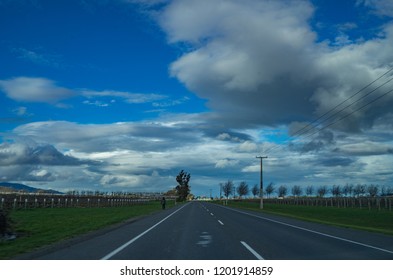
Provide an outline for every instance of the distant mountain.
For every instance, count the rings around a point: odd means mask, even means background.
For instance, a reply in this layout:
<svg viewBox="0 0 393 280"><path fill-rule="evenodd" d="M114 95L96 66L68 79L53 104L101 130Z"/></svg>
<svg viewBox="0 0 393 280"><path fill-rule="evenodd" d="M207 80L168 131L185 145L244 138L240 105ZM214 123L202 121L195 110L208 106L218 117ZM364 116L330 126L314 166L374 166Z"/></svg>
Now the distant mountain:
<svg viewBox="0 0 393 280"><path fill-rule="evenodd" d="M28 186L23 184L13 183L4 182L0 182L0 193L2 190L7 192L12 191L19 192L19 191L31 193L48 193L57 194L61 194L63 193L53 190L46 190Z"/></svg>

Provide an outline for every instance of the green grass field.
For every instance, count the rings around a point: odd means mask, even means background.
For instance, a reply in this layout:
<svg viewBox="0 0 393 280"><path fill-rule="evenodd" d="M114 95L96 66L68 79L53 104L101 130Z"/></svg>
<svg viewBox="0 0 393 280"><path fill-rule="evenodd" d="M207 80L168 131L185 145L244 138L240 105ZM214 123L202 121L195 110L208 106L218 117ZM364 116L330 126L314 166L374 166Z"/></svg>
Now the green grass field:
<svg viewBox="0 0 393 280"><path fill-rule="evenodd" d="M0 241L0 259L11 259L17 255L31 251L37 248L86 233L136 217L149 214L160 210L161 206L159 202L149 202L148 204L123 207L95 208L42 208L12 211L10 215L14 230L18 236L15 240L7 241ZM174 201L167 201L167 208L174 205Z"/></svg>
<svg viewBox="0 0 393 280"><path fill-rule="evenodd" d="M337 226L357 229L386 234L393 235L393 211L383 210L373 210L354 208L341 208L333 207L311 206L303 206L279 204L265 203L263 211L259 209L259 203L246 201L229 201L228 206L275 214L286 216L308 221L326 224Z"/></svg>

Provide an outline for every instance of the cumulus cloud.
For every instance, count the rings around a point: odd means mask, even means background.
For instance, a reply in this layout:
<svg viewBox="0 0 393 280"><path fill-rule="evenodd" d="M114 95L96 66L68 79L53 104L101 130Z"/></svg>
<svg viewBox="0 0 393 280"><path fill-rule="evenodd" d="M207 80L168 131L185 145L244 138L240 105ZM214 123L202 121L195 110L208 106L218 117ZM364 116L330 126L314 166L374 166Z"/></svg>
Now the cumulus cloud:
<svg viewBox="0 0 393 280"><path fill-rule="evenodd" d="M3 158L4 168L10 163L22 163L22 159L28 157L23 161L42 166L46 162L55 164L73 158L75 164L80 163L79 169L75 169L73 165L62 166L63 173L47 168L49 178L56 178L56 185L66 181L66 176L71 176L76 186L82 187L87 185L99 188L111 187L119 189L127 188L135 190L150 189L165 189L172 188L176 183L173 177L183 168L195 176L195 187L200 187L204 177L211 185L214 180L208 178L216 176L216 169L222 173L233 172L227 176L232 176L239 171L237 166L251 157L246 148L239 154L237 149L244 142L222 140L211 138L205 134L199 128L206 123L201 121L199 115L185 117L176 115L151 122L138 122L86 125L68 122L43 122L31 123L19 126L7 138L13 138L30 139L35 142L43 142L56 143L56 150L64 150L63 156L54 153L57 157L51 158L42 156L40 161L35 157L26 155L32 154L34 149L18 148L13 145L13 149L19 151L20 155L8 151L7 156ZM41 175L45 179L44 173L32 168L27 174L34 174L37 179ZM195 188L196 193L201 191ZM20 166L33 166L25 164Z"/></svg>
<svg viewBox="0 0 393 280"><path fill-rule="evenodd" d="M238 164L239 162L238 160L226 159L221 159L220 161L219 159L215 165L215 168L226 168L230 166L234 166Z"/></svg>
<svg viewBox="0 0 393 280"><path fill-rule="evenodd" d="M173 44L184 43L191 47L170 66L170 73L199 96L208 100L207 104L213 111L212 117L215 121L219 120L229 127L241 128L265 125L289 124L293 121L311 121L347 98L389 69L389 62L393 60L393 24L387 24L381 33L368 41L348 42L339 46L331 46L317 40L318 36L309 23L315 8L309 1L205 1L195 0L179 1L175 0L163 8L158 17L159 23L168 36L168 41ZM340 122L333 128L353 132L372 126L376 116L389 112L393 102L393 97L388 95L383 105L366 108ZM366 99L357 103L358 107L347 108L340 116L354 110L370 101ZM354 24L347 23L344 28L357 28ZM385 88L374 94L382 93Z"/></svg>
<svg viewBox="0 0 393 280"><path fill-rule="evenodd" d="M122 122L110 124L80 124L63 121L54 121L30 123L17 127L13 132L20 136L30 137L39 142L44 142L48 141L54 143L61 147L68 148L71 146L76 150L95 152L98 151L107 151L127 149L142 151L164 151L175 147L184 145L184 143L192 144L199 140L197 136L201 134L196 128L198 123L197 116L188 121L184 121L181 126L171 124L164 121L158 122ZM193 119L196 123L191 123Z"/></svg>
<svg viewBox="0 0 393 280"><path fill-rule="evenodd" d="M82 104L92 105L100 107L106 107L115 102L119 99L126 103L133 104L151 103L155 107L169 107L181 104L187 102L189 98L185 97L174 100L171 100L169 96L161 94L151 93L138 93L110 90L97 91L86 89L71 89L58 86L55 81L46 78L28 77L19 77L6 80L0 80L0 90L4 92L10 98L16 101L23 102L40 102L44 103L55 104L59 107L67 108L67 105L58 103L59 101L69 99L73 97L80 96L87 98ZM106 98L107 97L113 98L110 103L99 100L91 100L94 99Z"/></svg>
<svg viewBox="0 0 393 280"><path fill-rule="evenodd" d="M94 164L94 162L86 162L70 156L64 155L51 145L31 145L20 143L2 143L0 146L0 166L19 165L47 165L51 166L62 165L71 165Z"/></svg>
<svg viewBox="0 0 393 280"><path fill-rule="evenodd" d="M58 150L54 146L47 144L38 144L31 140L29 141L11 142L9 143L5 142L0 144L0 172L2 181L16 181L40 183L45 183L50 182L55 184L64 183L65 181L69 182L70 178L77 181L79 176L83 178L80 174L84 169L97 168L102 164L96 160L84 159L80 159L70 155L66 155ZM91 180L95 176L89 176ZM85 174L85 180L87 178ZM63 184L61 187L64 188Z"/></svg>
<svg viewBox="0 0 393 280"><path fill-rule="evenodd" d="M150 190L167 190L175 186L175 176L183 168L193 175L192 186L194 193L200 193L228 179L244 180L250 183L257 183L259 179L258 173L260 169L259 162L255 157L261 147L258 138L252 138L263 132L256 130L238 131L238 133L254 135L247 140L233 140L231 135L223 133L220 137L213 137L207 133L203 133L203 128L206 124L201 115L190 116L174 115L152 121L86 125L69 122L40 122L21 125L6 137L18 139L30 139L35 142L56 143L56 148L50 145L2 144L1 165L0 170L10 178L46 182L50 181L52 189L57 186L61 189L68 187L76 188L111 189L135 191ZM375 163L365 159L377 155L388 165L392 142L386 142L383 148L377 143L368 143L370 153L361 155L362 147L353 144L357 142L367 144L365 135L337 137L333 139L331 133L320 133L318 140L325 145L311 148L306 151L307 143L298 142L295 150L282 145L264 161L265 181L287 184L306 184L310 182L343 183L352 178L358 182L364 182L371 174L368 166ZM376 129L374 137L381 137L380 131ZM366 167L368 171L367 176L360 174ZM384 174L383 179L388 179L392 176ZM385 166L380 171L387 171ZM73 183L69 186L70 177Z"/></svg>
<svg viewBox="0 0 393 280"><path fill-rule="evenodd" d="M75 96L75 92L66 88L58 86L54 81L44 78L19 77L7 80L0 80L0 89L6 93L8 97L17 101L28 102L34 102L55 103L61 100L67 99L71 97Z"/></svg>
<svg viewBox="0 0 393 280"><path fill-rule="evenodd" d="M207 106L211 109L208 113L163 115L158 119L146 121L102 124L81 124L64 121L53 121L29 123L17 127L6 137L30 139L43 145L28 148L10 144L2 144L1 171L8 178L54 181L59 185L68 183L71 177L76 185L97 188L128 188L134 190L166 190L175 185L174 177L182 168L192 174L192 186L209 189L228 179L239 179L257 183L259 179L260 162L255 157L259 152L269 150L269 158L264 161L265 181L291 185L315 183L328 184L352 182L392 182L391 166L393 119L393 94L386 95L381 101L356 112L360 108L392 87L391 72L355 98L346 100L366 85L388 71L393 65L393 24L388 22L369 38L345 38L345 32L358 28L354 23L345 23L335 27L340 31L334 43L322 40L310 24L316 8L309 1L207 0L182 0L164 1L132 0L127 2L142 4L144 11L154 9L152 13L166 34L170 44L179 45L182 53L169 67L170 74L184 84L188 89L207 101ZM54 103L74 96L86 97L85 104L104 106L110 98L132 104L150 103L159 108L187 100L169 100L170 96L152 93L147 94L113 90L69 89L60 87L53 81L42 78L19 78L0 81L0 88L13 100ZM326 121L320 120L311 125L309 133L300 136L297 132L313 119L322 115L342 102L340 113ZM358 5L388 10L388 1L371 1L358 1ZM353 101L384 83L388 83L357 102ZM320 129L354 111L354 113L334 125ZM287 134L292 141L285 141ZM194 188L195 193L204 192Z"/></svg>
<svg viewBox="0 0 393 280"><path fill-rule="evenodd" d="M382 16L386 16L393 17L393 2L389 0L358 0L357 3L357 5L363 5L372 9L377 14Z"/></svg>

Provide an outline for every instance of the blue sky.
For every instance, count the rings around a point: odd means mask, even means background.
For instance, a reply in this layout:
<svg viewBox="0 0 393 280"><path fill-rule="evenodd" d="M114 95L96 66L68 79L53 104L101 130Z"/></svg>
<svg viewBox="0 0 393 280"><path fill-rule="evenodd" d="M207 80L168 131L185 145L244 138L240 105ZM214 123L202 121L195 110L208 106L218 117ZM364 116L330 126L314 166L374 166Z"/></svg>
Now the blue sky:
<svg viewBox="0 0 393 280"><path fill-rule="evenodd" d="M392 88L390 69L393 65L393 3L387 0L322 1L294 1L122 0L83 0L61 1L29 0L0 0L0 181L20 182L43 188L53 188L64 191L78 189L113 191L165 191L175 186L175 177L182 168L191 174L192 192L198 195L218 194L219 183L232 179L236 184L245 180L251 187L259 181L259 162L254 156L267 153L265 183L309 186L357 183L392 185L393 121L393 94L387 94L378 102L370 102ZM329 121L313 123L313 136L292 134L381 76L373 87L386 83L371 94L346 107ZM349 116L326 128L329 123L345 115ZM370 87L356 97L361 97L374 88Z"/></svg>

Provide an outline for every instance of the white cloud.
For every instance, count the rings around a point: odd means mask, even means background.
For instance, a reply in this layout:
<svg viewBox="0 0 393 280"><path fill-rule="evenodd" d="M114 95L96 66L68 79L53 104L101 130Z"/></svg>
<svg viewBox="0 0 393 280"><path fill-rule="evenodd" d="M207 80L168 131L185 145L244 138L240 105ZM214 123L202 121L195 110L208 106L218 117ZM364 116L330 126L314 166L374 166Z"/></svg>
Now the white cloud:
<svg viewBox="0 0 393 280"><path fill-rule="evenodd" d="M242 172L254 172L252 173L260 172L260 165L249 165L251 166L247 166L242 169Z"/></svg>
<svg viewBox="0 0 393 280"><path fill-rule="evenodd" d="M242 152L257 152L259 148L257 144L255 142L249 141L245 141L239 145L239 151Z"/></svg>
<svg viewBox="0 0 393 280"><path fill-rule="evenodd" d="M83 101L83 104L95 106L100 107L108 107L109 105L108 103L104 103L100 101L97 100L93 102L88 100L84 100L86 101Z"/></svg>
<svg viewBox="0 0 393 280"><path fill-rule="evenodd" d="M77 96L83 96L89 99L84 101L84 104L106 107L110 104L98 100L91 101L90 99L95 98L110 97L115 98L121 98L124 102L132 104L153 103L154 106L159 107L165 107L177 105L188 100L186 97L182 99L169 101L166 95L151 93L136 93L117 91L112 90L96 91L84 89L70 89L58 86L55 81L46 78L26 77L19 77L6 80L0 80L0 89L10 98L16 101L27 102L40 102L54 104L61 107L68 106L57 102ZM112 98L111 103L116 102Z"/></svg>
<svg viewBox="0 0 393 280"><path fill-rule="evenodd" d="M6 93L8 97L12 99L17 101L30 102L34 102L55 103L61 100L67 99L71 97L75 96L75 92L66 88L61 87L57 86L55 82L51 80L44 78L19 77L7 80L0 80L0 89Z"/></svg>
<svg viewBox="0 0 393 280"><path fill-rule="evenodd" d="M60 68L64 63L59 55L48 54L41 51L34 50L30 50L25 48L12 48L11 51L16 54L19 58L39 65L43 65L52 67L56 68Z"/></svg>
<svg viewBox="0 0 393 280"><path fill-rule="evenodd" d="M338 148L339 151L345 154L354 155L384 155L393 154L393 143L389 144L370 141L364 141L364 142L344 144L339 147Z"/></svg>
<svg viewBox="0 0 393 280"><path fill-rule="evenodd" d="M214 111L214 123L220 122L225 126L241 129L263 125L288 125L293 121L312 120L334 106L352 95L392 66L389 62L393 61L393 24L385 24L382 33L375 35L374 39L352 42L342 31L354 28L356 23L346 23L341 25L335 46L330 46L323 42L317 41L317 35L309 23L314 14L314 8L309 1L239 1L235 0L227 1L175 0L160 10L158 18L160 25L167 34L170 43L181 43L191 46L170 67L171 74L199 96L208 100L207 105ZM376 116L381 116L389 112L393 104L393 99L390 94L386 99L386 103L378 107L369 107L347 119L333 128L348 131L355 131L372 126ZM377 5L386 7L387 2L382 1ZM367 103L365 99L360 105Z"/></svg>
<svg viewBox="0 0 393 280"><path fill-rule="evenodd" d="M19 107L13 110L14 113L19 116L23 116L28 115L27 108L22 106L23 107Z"/></svg>
<svg viewBox="0 0 393 280"><path fill-rule="evenodd" d="M374 13L375 13L382 16L386 16L393 17L393 2L390 0L358 0L356 5L363 5L372 9L373 9Z"/></svg>
<svg viewBox="0 0 393 280"><path fill-rule="evenodd" d="M255 158L262 143L256 138L244 141L232 141L232 135L223 133L219 139L203 132L203 127L207 125L201 115L172 115L154 121L85 125L67 122L41 122L22 125L5 137L19 139L29 139L34 142L56 143L55 149L43 144L37 146L22 144L3 144L0 150L1 158L0 172L10 180L22 179L34 182L50 182L51 188L65 189L122 190L132 191L153 190L165 191L174 187L176 183L174 179L178 172L183 169L192 174L191 186L194 193L199 194L229 179L246 181L251 185L259 182L259 160ZM384 158L384 165L389 161L391 144L387 143L383 146L378 142L368 143L366 135L360 135L356 138L345 135L333 141L324 140L324 148L317 153L312 149L299 155L298 149L291 149L283 145L268 156L264 163L264 183L313 185L328 184L344 184L348 182L367 182L370 177L371 167L377 163L372 157L378 155ZM387 168L383 168L381 176L373 178L373 182L381 184L381 179L391 180L393 176L386 173ZM237 133L246 133L256 136L265 134L263 129L248 129ZM74 159L67 165L59 165L62 159ZM274 145L265 138L263 146ZM363 141L370 148L366 151L362 145ZM307 146L307 140L296 144ZM382 133L376 129L374 138ZM366 165L368 172L362 175ZM266 134L273 133L268 128ZM318 174L324 174L323 178Z"/></svg>
<svg viewBox="0 0 393 280"><path fill-rule="evenodd" d="M168 97L164 95L151 93L152 94L134 93L108 90L104 91L81 90L81 94L84 96L89 97L103 97L107 96L112 97L119 97L125 100L125 102L133 104L149 103L161 100L168 98Z"/></svg>
<svg viewBox="0 0 393 280"><path fill-rule="evenodd" d="M312 131L317 132L314 137L297 139L288 146L285 140L286 131L296 131L308 122L344 100L389 69L393 60L393 24L388 22L372 39L354 42L345 37L345 33L338 33L336 45L321 42L310 24L315 9L309 1L205 0L139 1L145 8L158 7L153 14L166 33L171 44L180 44L184 53L170 65L170 74L186 85L188 89L206 100L211 111L207 113L162 115L160 119L146 121L103 124L81 124L63 121L27 123L18 127L4 137L13 140L30 139L40 144L39 157L33 156L31 145L10 144L1 146L0 172L6 180L29 179L43 182L56 179L52 185L64 188L113 188L133 190L166 190L176 184L174 177L182 168L193 175L191 183L194 193L201 193L229 179L248 181L249 185L259 182L259 160L255 158L258 152L273 148L264 162L264 181L280 184L344 184L348 182L393 182L393 177L389 169L391 164L393 96L388 94L380 103L359 112L327 130L318 132L316 123ZM75 96L83 96L90 105L105 105L109 99L136 104L149 103L157 107L171 106L188 100L171 100L169 95L136 93L112 90L68 89L57 86L55 82L47 79L22 77L0 81L0 87L12 100L54 103ZM355 23L347 23L338 28L343 32L355 27ZM72 164L60 166L59 159L73 158ZM367 5L377 5L375 1L363 1ZM359 102L360 107L370 99ZM74 186L68 186L71 178ZM349 107L344 113L354 109Z"/></svg>
<svg viewBox="0 0 393 280"><path fill-rule="evenodd" d="M215 168L225 168L235 166L240 162L238 160L226 159L220 159L222 160L218 160L215 165Z"/></svg>

